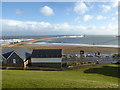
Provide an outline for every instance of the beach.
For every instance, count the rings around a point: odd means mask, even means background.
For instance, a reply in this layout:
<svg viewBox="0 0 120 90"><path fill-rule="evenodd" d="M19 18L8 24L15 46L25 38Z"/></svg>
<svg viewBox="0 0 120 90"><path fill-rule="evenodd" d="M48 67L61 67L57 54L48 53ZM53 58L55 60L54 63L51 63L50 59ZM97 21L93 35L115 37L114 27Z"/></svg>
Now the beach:
<svg viewBox="0 0 120 90"><path fill-rule="evenodd" d="M64 40L64 37L48 37L50 38L46 37L48 38L36 39L27 41L21 42L15 44L11 44L2 46L3 50L5 48L12 47L16 49L19 48L23 47L28 48L28 50L32 51L34 49L62 49L63 51L63 53L77 53L81 51L79 50L84 50L86 52L93 53L97 52L106 53L117 53L119 48L118 47L114 47L113 45L113 47L108 45L109 46L105 46L99 45L100 46L92 45L94 46L88 45L89 46L83 45L78 45L72 44L74 45L62 44L35 44L34 42L42 41L47 40L54 40L63 38ZM72 38L74 40L70 41L72 42L76 40L76 38ZM78 43L81 39L80 37L78 40ZM71 40L72 39L67 39L67 41ZM33 43L34 44L29 44L29 43ZM89 36L88 39L90 38ZM85 38L87 38L86 36Z"/></svg>
<svg viewBox="0 0 120 90"><path fill-rule="evenodd" d="M81 50L84 50L86 52L92 52L90 53L96 52L107 53L111 53L118 52L118 48L116 47L105 47L91 46L87 46L73 45L41 45L29 44L26 44L22 45L15 46L12 48L16 48L15 49L23 47L28 48L28 50L32 51L34 49L62 49L63 51L63 53L77 53Z"/></svg>

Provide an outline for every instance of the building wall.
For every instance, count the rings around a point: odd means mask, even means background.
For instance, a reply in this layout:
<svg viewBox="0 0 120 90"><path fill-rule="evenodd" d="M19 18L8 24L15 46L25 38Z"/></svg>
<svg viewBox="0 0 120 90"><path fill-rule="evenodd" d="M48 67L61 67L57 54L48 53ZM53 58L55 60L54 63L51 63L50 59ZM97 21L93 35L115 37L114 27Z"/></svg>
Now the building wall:
<svg viewBox="0 0 120 90"><path fill-rule="evenodd" d="M61 68L62 66L62 64L60 63L31 63L31 66L34 67L41 67L54 68Z"/></svg>
<svg viewBox="0 0 120 90"><path fill-rule="evenodd" d="M61 68L62 63L61 65L62 62L62 58L31 58L31 66L36 67L43 67L56 68Z"/></svg>
<svg viewBox="0 0 120 90"><path fill-rule="evenodd" d="M61 63L62 62L62 58L31 58L31 63L49 63L47 62L52 63Z"/></svg>
<svg viewBox="0 0 120 90"><path fill-rule="evenodd" d="M13 67L24 67L24 64L20 63L22 64L19 64L7 63L6 66Z"/></svg>
<svg viewBox="0 0 120 90"><path fill-rule="evenodd" d="M10 56L7 60L7 64L23 64L23 60L15 53L14 53L11 55ZM15 63L12 61L15 60Z"/></svg>

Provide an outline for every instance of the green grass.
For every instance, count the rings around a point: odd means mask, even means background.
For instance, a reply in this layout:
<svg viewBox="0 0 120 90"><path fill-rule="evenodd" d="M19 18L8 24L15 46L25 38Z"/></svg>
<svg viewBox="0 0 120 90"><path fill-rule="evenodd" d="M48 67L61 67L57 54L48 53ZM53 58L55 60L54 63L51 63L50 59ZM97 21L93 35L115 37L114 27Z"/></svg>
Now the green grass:
<svg viewBox="0 0 120 90"><path fill-rule="evenodd" d="M3 78L3 83L2 81L3 88L117 88L118 86L118 65L113 64L109 64L111 65L98 66L86 68L78 69L74 70L62 71L38 71L20 70L2 70Z"/></svg>

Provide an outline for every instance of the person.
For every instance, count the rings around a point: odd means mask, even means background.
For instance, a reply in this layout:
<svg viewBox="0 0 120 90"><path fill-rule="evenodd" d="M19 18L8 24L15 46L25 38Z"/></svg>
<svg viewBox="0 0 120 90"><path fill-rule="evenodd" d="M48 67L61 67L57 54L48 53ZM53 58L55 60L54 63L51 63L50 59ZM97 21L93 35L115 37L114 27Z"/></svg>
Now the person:
<svg viewBox="0 0 120 90"><path fill-rule="evenodd" d="M97 56L97 53L95 53L95 56Z"/></svg>
<svg viewBox="0 0 120 90"><path fill-rule="evenodd" d="M97 60L96 64L99 64L99 61Z"/></svg>
<svg viewBox="0 0 120 90"><path fill-rule="evenodd" d="M98 56L100 56L100 52L98 52Z"/></svg>

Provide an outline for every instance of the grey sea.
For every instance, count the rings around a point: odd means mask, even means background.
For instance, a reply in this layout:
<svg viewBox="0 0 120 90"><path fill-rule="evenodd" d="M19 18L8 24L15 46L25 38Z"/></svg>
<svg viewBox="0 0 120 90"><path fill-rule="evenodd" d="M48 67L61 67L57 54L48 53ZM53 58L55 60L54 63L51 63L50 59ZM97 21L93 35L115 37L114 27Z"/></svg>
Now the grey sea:
<svg viewBox="0 0 120 90"><path fill-rule="evenodd" d="M2 37L2 41L0 42L5 43L7 43L13 41L26 41L30 40L39 39L51 37L62 37L64 38L60 38L48 40L40 41L32 43L28 43L31 44L46 45L75 45L90 46L97 46L112 47L118 47L119 45L118 46L119 42L118 44L119 40L119 37L118 37L114 35L53 35L49 36L4 36Z"/></svg>
<svg viewBox="0 0 120 90"><path fill-rule="evenodd" d="M90 46L98 46L113 47L118 47L119 37L115 36L110 35L112 36L105 35L107 36L103 35L85 35L81 36L83 35L78 36L77 34L77 36L73 35L70 36L62 36L65 38L60 38L48 40L40 41L32 43L28 43L30 44L34 44L45 45L43 44L50 45L75 45Z"/></svg>

